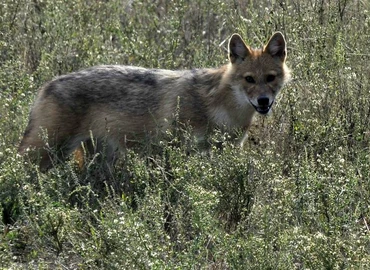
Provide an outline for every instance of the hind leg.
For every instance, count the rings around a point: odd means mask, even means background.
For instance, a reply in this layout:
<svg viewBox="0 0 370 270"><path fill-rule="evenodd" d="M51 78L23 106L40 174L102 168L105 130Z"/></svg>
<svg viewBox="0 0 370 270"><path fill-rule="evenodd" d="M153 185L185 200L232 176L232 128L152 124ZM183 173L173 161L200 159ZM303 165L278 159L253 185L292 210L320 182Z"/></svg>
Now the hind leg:
<svg viewBox="0 0 370 270"><path fill-rule="evenodd" d="M35 141L34 139L32 143L27 144L27 147L24 147L25 143L22 143L19 150L20 154L26 154L32 162L38 164L41 172L45 172L52 168L57 164L65 160L68 155L69 155L71 151L71 147L67 147L48 143L45 143L42 139Z"/></svg>
<svg viewBox="0 0 370 270"><path fill-rule="evenodd" d="M41 171L45 172L46 170L50 169L53 165L52 161L50 157L49 152L47 149L48 144L44 141L47 139L41 137L38 131L33 126L31 121L30 121L25 132L19 147L18 151L21 155L25 155L29 158L32 163L38 163Z"/></svg>
<svg viewBox="0 0 370 270"><path fill-rule="evenodd" d="M108 168L111 170L116 160L117 154L117 145L107 139L99 139L101 138L95 139L89 138L82 143L74 152L74 157L77 162L80 169L86 166L87 161L93 159L95 164L101 164L104 168Z"/></svg>
<svg viewBox="0 0 370 270"><path fill-rule="evenodd" d="M55 163L53 161L49 151L43 146L42 147L32 146L32 148L35 147L34 149L27 149L23 151L23 149L20 153L20 154L25 155L32 163L37 164L38 164L41 172L45 172L53 167Z"/></svg>
<svg viewBox="0 0 370 270"><path fill-rule="evenodd" d="M53 167L58 163L64 161L82 141L86 139L84 136L74 134L61 129L56 129L59 131L53 133L47 132L47 129L38 128L34 128L35 125L30 124L27 128L18 150L19 154L27 154L31 161L38 164L40 168L40 171L45 172ZM52 130L53 130L53 127L48 127Z"/></svg>

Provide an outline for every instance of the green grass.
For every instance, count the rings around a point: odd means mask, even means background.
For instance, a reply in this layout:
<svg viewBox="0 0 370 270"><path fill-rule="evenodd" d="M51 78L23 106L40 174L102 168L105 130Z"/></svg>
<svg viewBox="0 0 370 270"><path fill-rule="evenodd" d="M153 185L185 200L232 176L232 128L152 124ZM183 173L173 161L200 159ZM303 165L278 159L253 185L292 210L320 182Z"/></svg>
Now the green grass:
<svg viewBox="0 0 370 270"><path fill-rule="evenodd" d="M367 269L370 264L370 225L365 223L370 221L370 113L369 90L370 5L368 1L217 1L126 1L2 0L0 8L0 269L305 269ZM266 117L258 116L251 132L253 139L242 151L226 139L222 152L213 147L208 155L197 153L192 137L184 131L185 143L178 144L178 137L170 134L168 141L162 142L162 152L156 154L148 146L138 150L131 150L117 163L114 175L105 175L94 162L85 173L80 173L72 160L44 174L39 173L36 167L17 155L17 147L27 122L30 107L40 86L55 76L98 64L123 64L170 69L216 67L227 62L226 42L232 33L239 32L251 46L260 47L277 29L285 34L288 44L288 65L293 69L293 79L282 91L272 113ZM213 140L223 140L227 135L217 131Z"/></svg>

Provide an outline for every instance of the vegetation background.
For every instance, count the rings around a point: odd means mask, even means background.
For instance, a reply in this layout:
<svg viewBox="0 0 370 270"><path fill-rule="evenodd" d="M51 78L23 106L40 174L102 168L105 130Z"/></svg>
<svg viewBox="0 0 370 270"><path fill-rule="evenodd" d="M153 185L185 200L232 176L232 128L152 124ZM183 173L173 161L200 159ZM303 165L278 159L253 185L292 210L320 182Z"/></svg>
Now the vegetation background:
<svg viewBox="0 0 370 270"><path fill-rule="evenodd" d="M370 136L370 2L366 0L288 0L284 1L222 0L171 1L167 0L1 0L0 8L0 269L317 269L368 269L370 262L370 154L369 150ZM171 69L217 67L227 62L227 41L232 33L239 32L253 47L261 47L275 30L284 32L288 45L288 65L293 69L293 79L282 91L272 113L266 117L256 116L256 126L251 131L253 139L242 151L225 139L222 152L213 148L208 156L198 153L187 130L182 131L186 143L172 143L179 140L176 132L170 133L168 141L161 142L161 155L144 145L143 150L129 151L117 165L114 173L108 176L102 172L98 163L91 160L82 174L72 160L44 174L17 155L17 146L27 123L29 110L39 87L55 76L98 64L122 64ZM216 132L214 140L226 138L227 134ZM189 147L194 153L188 156Z"/></svg>

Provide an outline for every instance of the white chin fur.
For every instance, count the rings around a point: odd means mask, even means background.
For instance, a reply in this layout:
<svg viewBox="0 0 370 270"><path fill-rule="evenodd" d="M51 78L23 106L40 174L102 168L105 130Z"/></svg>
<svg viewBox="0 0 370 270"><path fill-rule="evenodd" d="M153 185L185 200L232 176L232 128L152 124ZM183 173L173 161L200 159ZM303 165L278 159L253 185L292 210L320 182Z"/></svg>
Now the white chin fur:
<svg viewBox="0 0 370 270"><path fill-rule="evenodd" d="M253 104L250 104L250 101L244 90L238 85L235 85L231 87L233 89L233 93L237 104L238 104L239 107L244 108L249 106Z"/></svg>

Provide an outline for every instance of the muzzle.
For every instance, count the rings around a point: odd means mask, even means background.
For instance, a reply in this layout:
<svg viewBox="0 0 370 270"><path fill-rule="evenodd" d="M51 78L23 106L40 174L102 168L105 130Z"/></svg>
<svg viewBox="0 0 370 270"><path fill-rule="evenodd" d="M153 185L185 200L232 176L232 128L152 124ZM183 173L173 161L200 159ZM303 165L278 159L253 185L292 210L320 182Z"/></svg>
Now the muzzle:
<svg viewBox="0 0 370 270"><path fill-rule="evenodd" d="M271 103L270 100L267 96L261 96L257 98L257 101L258 105L255 105L255 104L251 102L251 103L257 112L263 115L267 114L270 110L274 102L274 99Z"/></svg>

